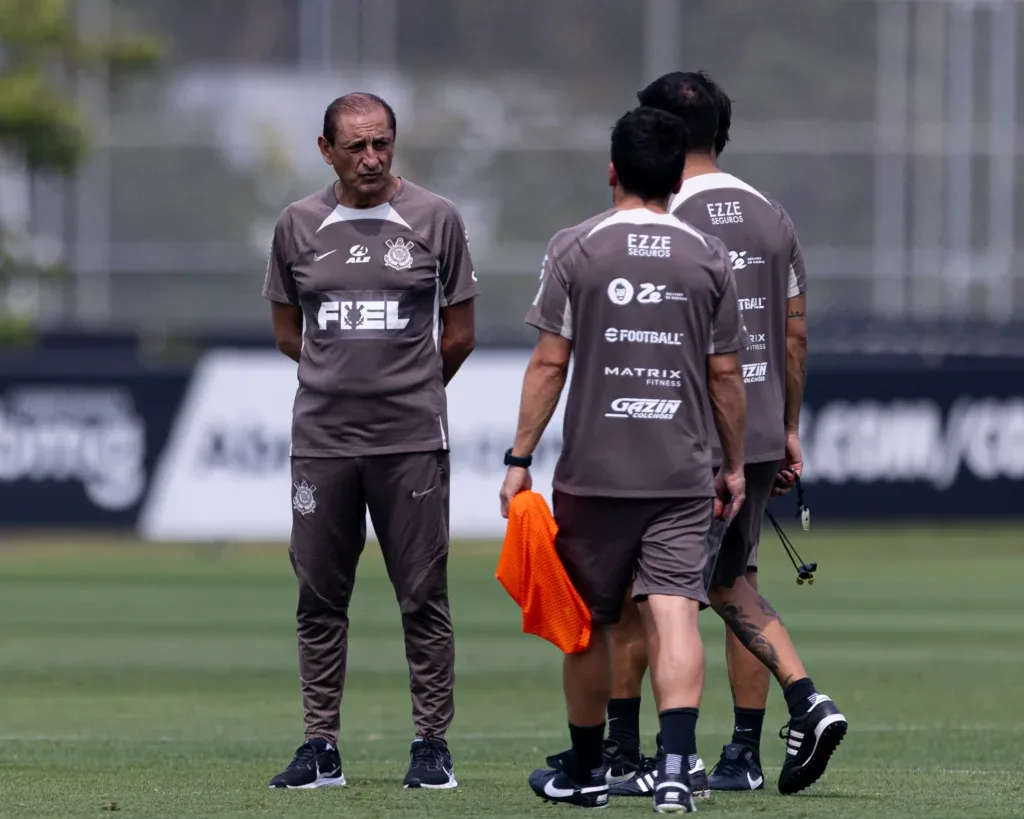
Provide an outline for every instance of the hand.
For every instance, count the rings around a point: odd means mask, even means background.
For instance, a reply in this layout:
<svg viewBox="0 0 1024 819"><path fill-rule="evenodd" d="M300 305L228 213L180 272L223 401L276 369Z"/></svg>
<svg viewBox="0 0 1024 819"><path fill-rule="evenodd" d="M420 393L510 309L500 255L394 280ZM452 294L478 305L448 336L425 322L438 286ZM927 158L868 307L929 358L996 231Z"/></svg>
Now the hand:
<svg viewBox="0 0 1024 819"><path fill-rule="evenodd" d="M514 496L523 491L532 490L532 477L528 469L513 466L508 468L506 476L500 491L501 513L503 518L508 518L509 506Z"/></svg>
<svg viewBox="0 0 1024 819"><path fill-rule="evenodd" d="M742 468L738 470L727 472L723 469L719 471L715 478L715 487L716 497L714 501L714 517L722 519L726 519L728 524L731 524L745 499L745 476Z"/></svg>
<svg viewBox="0 0 1024 819"><path fill-rule="evenodd" d="M785 457L772 491L773 496L783 495L789 492L795 484L797 478L802 475L803 465L802 451L798 431L787 432Z"/></svg>

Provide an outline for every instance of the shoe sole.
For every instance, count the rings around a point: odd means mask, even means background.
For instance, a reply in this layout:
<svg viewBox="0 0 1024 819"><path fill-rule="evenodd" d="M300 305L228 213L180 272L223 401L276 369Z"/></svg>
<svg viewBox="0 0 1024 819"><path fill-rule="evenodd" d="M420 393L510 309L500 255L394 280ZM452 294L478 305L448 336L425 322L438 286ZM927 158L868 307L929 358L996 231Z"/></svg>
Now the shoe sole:
<svg viewBox="0 0 1024 819"><path fill-rule="evenodd" d="M621 792L617 793L609 791L609 796L616 799L625 798L631 798L644 797L649 798L653 795L651 791L644 792L634 791L626 793ZM711 790L701 790L699 791L692 791L692 795L694 799L710 800L711 796Z"/></svg>
<svg viewBox="0 0 1024 819"><path fill-rule="evenodd" d="M779 793L786 795L795 794L809 787L818 781L825 772L831 757L842 741L849 725L842 714L833 714L823 720L816 728L815 746L808 760L800 767L784 778L780 778L778 785Z"/></svg>
<svg viewBox="0 0 1024 819"><path fill-rule="evenodd" d="M636 782L635 790L623 791L615 792L615 786L609 786L609 796L616 798L628 798L645 797L650 798L654 792L653 782L649 782L646 775L638 779L634 777L626 783ZM692 796L696 799L710 800L711 796L711 788L709 787L704 789L691 791Z"/></svg>
<svg viewBox="0 0 1024 819"><path fill-rule="evenodd" d="M549 805L567 805L571 808L581 808L598 811L609 806L607 805L611 800L611 794L606 791L597 795L607 794L604 801L598 805L580 805L579 803L571 802L567 799L561 800L554 799L542 790L530 786L530 789ZM588 793L593 793L595 790L589 790Z"/></svg>
<svg viewBox="0 0 1024 819"><path fill-rule="evenodd" d="M688 804L675 804L655 805L653 810L656 814L662 814L697 813L696 805L692 801Z"/></svg>
<svg viewBox="0 0 1024 819"><path fill-rule="evenodd" d="M405 784L402 786L406 789L415 789L438 790L454 789L458 787L458 783L453 776L447 783L437 785L433 784L418 783L414 784Z"/></svg>
<svg viewBox="0 0 1024 819"><path fill-rule="evenodd" d="M764 788L764 783L763 782L756 788L750 788L749 786L727 787L712 787L708 790L709 795L711 791L720 792L737 792L750 793L765 789Z"/></svg>
<svg viewBox="0 0 1024 819"><path fill-rule="evenodd" d="M606 809L609 805L609 801L607 800L602 804L586 805L582 805L563 800L552 799L543 795L542 798L545 803L561 805L567 805L578 808L587 809Z"/></svg>
<svg viewBox="0 0 1024 819"><path fill-rule="evenodd" d="M313 789L327 787L341 787L346 786L346 781L343 774L339 777L335 778L322 778L310 783L304 785L279 787L277 786L270 786L270 789Z"/></svg>

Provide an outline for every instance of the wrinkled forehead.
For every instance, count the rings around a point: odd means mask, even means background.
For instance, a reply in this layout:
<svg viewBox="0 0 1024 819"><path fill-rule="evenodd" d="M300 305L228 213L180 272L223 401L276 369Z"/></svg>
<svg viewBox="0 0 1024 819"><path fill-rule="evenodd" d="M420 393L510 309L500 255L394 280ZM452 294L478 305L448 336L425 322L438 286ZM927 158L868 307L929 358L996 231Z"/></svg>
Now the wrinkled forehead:
<svg viewBox="0 0 1024 819"><path fill-rule="evenodd" d="M342 142L346 142L393 137L386 112L382 107L375 106L363 112L340 112L338 120L338 139Z"/></svg>

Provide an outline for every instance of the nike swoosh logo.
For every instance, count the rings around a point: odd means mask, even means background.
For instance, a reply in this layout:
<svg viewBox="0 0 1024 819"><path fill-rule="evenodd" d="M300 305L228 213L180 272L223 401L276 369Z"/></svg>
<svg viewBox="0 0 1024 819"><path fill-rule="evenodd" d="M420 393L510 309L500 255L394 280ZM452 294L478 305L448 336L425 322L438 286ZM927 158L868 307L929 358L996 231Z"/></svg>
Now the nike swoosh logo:
<svg viewBox="0 0 1024 819"><path fill-rule="evenodd" d="M336 249L327 252L321 255L314 255L314 262L317 262L338 251Z"/></svg>
<svg viewBox="0 0 1024 819"><path fill-rule="evenodd" d="M616 785L623 784L630 781L636 777L636 773L632 772L624 775L614 775L608 770L605 777L607 785Z"/></svg>
<svg viewBox="0 0 1024 819"><path fill-rule="evenodd" d="M763 782L763 776L759 777L755 780L750 776L749 772L746 774L751 790L757 789Z"/></svg>
<svg viewBox="0 0 1024 819"><path fill-rule="evenodd" d="M564 789L555 787L553 783L553 779L546 781L544 788L545 795L554 798L566 798L570 797L575 793L574 789Z"/></svg>
<svg viewBox="0 0 1024 819"><path fill-rule="evenodd" d="M422 497L432 492L437 487L432 487L427 490L420 492L414 491L411 493L413 499L417 499Z"/></svg>

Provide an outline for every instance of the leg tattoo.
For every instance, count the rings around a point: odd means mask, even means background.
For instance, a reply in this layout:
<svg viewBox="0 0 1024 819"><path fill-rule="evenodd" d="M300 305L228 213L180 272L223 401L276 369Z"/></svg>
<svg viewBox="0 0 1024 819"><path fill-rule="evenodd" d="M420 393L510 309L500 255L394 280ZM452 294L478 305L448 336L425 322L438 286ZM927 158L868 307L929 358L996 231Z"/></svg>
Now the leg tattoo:
<svg viewBox="0 0 1024 819"><path fill-rule="evenodd" d="M781 618L768 601L763 596L759 596L758 604L762 613L771 620L775 620L782 624L784 623Z"/></svg>
<svg viewBox="0 0 1024 819"><path fill-rule="evenodd" d="M761 633L766 624L758 625L739 603L725 603L720 610L721 616L743 645L763 663L777 677L779 661L776 649ZM779 616L764 598L759 597L759 607L763 615L769 619L781 622Z"/></svg>

